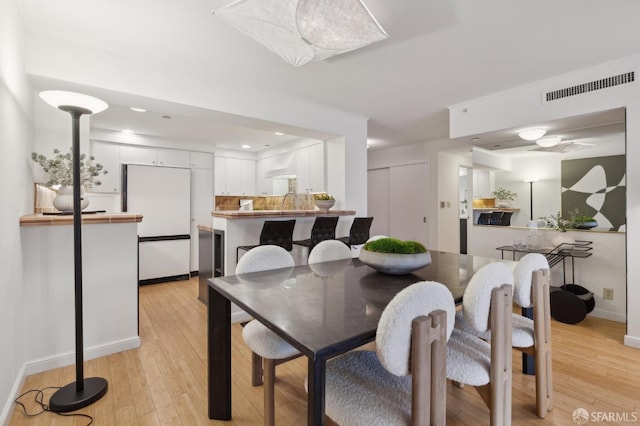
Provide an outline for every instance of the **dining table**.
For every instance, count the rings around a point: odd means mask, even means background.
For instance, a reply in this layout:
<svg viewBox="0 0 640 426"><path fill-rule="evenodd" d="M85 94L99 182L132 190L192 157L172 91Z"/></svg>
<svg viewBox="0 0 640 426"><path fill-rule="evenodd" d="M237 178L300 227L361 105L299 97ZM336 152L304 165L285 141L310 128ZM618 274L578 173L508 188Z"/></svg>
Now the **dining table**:
<svg viewBox="0 0 640 426"><path fill-rule="evenodd" d="M434 281L444 284L451 292L457 304L461 303L465 288L473 274L484 265L494 262L515 263L507 260L444 252L430 251L431 264L410 274L396 275L383 274L355 258L238 275L216 277L209 280L208 295L208 415L210 419L230 420L232 416L231 306L232 302L300 351L307 359L307 425L323 425L325 418L325 369L328 360L374 340L379 319L385 307L397 293L411 284L422 281Z"/></svg>

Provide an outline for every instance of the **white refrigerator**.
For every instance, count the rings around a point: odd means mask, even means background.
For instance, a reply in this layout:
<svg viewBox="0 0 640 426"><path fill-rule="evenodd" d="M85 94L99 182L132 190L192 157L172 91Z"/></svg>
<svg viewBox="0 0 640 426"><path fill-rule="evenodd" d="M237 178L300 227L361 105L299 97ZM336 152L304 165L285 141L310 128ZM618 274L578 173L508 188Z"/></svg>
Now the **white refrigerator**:
<svg viewBox="0 0 640 426"><path fill-rule="evenodd" d="M182 168L126 164L122 168L122 211L144 215L138 226L139 246L139 284L148 284L190 278L190 205L191 183L190 169Z"/></svg>

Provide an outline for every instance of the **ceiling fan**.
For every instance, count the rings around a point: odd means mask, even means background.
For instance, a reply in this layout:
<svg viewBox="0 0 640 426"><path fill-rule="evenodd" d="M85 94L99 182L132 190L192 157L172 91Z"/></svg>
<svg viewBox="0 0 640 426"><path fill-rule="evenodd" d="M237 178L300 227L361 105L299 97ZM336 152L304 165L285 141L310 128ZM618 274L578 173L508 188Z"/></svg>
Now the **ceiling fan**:
<svg viewBox="0 0 640 426"><path fill-rule="evenodd" d="M561 142L555 145L545 147L539 146L536 148L529 150L532 151L550 152L557 153L565 153L578 151L591 148L598 146L597 144L583 142L569 141Z"/></svg>

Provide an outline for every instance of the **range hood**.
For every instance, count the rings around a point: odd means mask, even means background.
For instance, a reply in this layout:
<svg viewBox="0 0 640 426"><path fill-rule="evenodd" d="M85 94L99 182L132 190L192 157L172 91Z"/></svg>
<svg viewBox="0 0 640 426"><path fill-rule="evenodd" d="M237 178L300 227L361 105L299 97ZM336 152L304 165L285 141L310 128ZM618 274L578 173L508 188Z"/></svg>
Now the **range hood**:
<svg viewBox="0 0 640 426"><path fill-rule="evenodd" d="M269 159L269 165L265 173L264 178L296 178L296 169L295 169L293 152L292 152L275 155Z"/></svg>

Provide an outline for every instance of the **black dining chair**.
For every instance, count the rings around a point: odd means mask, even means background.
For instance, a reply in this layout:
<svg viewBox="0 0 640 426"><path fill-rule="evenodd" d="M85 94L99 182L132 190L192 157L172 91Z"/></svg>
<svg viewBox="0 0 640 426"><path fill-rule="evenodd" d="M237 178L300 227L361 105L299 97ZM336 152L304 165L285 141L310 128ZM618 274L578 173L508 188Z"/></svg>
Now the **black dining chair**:
<svg viewBox="0 0 640 426"><path fill-rule="evenodd" d="M339 217L337 216L317 216L312 227L311 234L309 239L299 240L293 241L293 244L308 247L310 253L317 244L322 241L331 239L335 239L335 231Z"/></svg>
<svg viewBox="0 0 640 426"><path fill-rule="evenodd" d="M355 217L354 219L348 236L336 238L341 241L349 247L366 243L370 236L370 228L374 217Z"/></svg>
<svg viewBox="0 0 640 426"><path fill-rule="evenodd" d="M288 251L291 251L293 247L293 232L296 220L292 219L293 220L283 220L275 221L265 220L259 239L259 244L255 245L242 245L237 247L236 254L236 263L238 262L239 256L239 252L241 249L247 251L262 245L276 245L281 247Z"/></svg>

